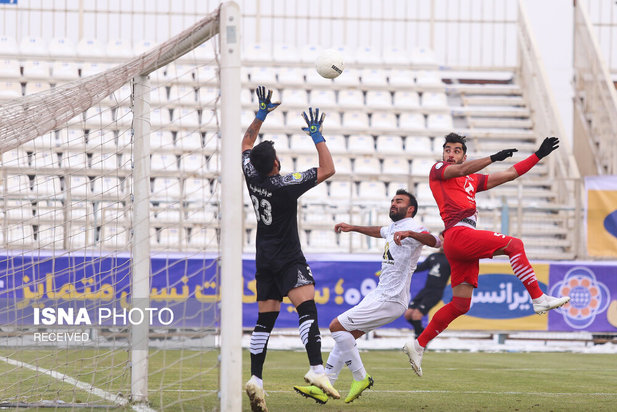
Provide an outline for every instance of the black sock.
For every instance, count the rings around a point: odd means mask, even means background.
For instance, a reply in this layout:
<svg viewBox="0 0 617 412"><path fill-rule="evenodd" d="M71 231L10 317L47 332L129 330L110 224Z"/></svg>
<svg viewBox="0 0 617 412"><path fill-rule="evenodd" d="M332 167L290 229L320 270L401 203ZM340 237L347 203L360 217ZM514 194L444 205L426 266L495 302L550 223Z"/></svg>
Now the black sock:
<svg viewBox="0 0 617 412"><path fill-rule="evenodd" d="M310 300L302 303L296 308L299 316L299 326L300 336L306 349L310 365L313 366L323 364L321 352L321 338L317 320L317 310L314 300Z"/></svg>
<svg viewBox="0 0 617 412"><path fill-rule="evenodd" d="M269 337L279 313L280 312L264 312L258 314L258 318L253 332L251 337L250 344L251 374L261 379L263 370L263 365L265 361Z"/></svg>
<svg viewBox="0 0 617 412"><path fill-rule="evenodd" d="M424 328L422 325L422 321L421 319L419 320L410 320L409 322L414 328L416 338L423 332Z"/></svg>

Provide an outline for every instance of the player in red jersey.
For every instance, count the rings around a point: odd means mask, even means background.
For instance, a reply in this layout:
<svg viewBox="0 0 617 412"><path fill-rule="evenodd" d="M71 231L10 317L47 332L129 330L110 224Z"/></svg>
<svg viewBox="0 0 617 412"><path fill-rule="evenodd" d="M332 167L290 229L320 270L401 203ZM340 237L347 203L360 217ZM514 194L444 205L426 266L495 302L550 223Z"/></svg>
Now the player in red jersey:
<svg viewBox="0 0 617 412"><path fill-rule="evenodd" d="M437 203L445 225L444 242L444 252L451 266L451 283L453 291L453 300L437 311L425 329L415 341L406 343L403 349L408 356L412 367L418 376L422 376L421 362L424 349L429 342L446 328L453 320L467 312L470 308L473 291L478 285L479 259L492 257L498 255L508 255L514 273L523 283L532 299L534 311L540 315L565 304L570 300L569 296L558 298L546 295L541 291L533 269L526 256L522 241L517 238L494 232L476 229L477 212L475 194L492 188L517 178L528 171L543 158L558 148L559 140L555 137L546 138L537 151L526 159L505 170L487 175L475 173L494 162L501 161L512 156L516 149L506 149L487 157L466 162L466 150L465 137L450 132L445 138L443 149L443 161L437 162L432 168L429 175L430 188Z"/></svg>

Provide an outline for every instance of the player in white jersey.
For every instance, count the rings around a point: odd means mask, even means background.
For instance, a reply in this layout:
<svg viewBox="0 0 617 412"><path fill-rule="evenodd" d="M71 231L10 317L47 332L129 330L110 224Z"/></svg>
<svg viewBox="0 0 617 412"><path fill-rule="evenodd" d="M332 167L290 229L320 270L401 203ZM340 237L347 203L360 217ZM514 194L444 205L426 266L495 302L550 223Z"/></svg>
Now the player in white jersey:
<svg viewBox="0 0 617 412"><path fill-rule="evenodd" d="M353 379L350 391L345 400L347 404L359 397L364 390L370 388L373 383L372 377L366 373L355 340L370 331L398 319L406 311L410 296L411 275L414 271L424 245L440 248L441 242L438 236L432 234L413 218L416 214L418 205L415 196L400 188L392 199L389 216L394 222L388 226L353 226L346 223L340 223L335 226L336 233L354 231L373 237L386 239L381 272L377 287L366 295L360 303L331 321L330 330L335 341L335 345L329 356L326 366L326 372L333 385L343 367L346 364L352 372ZM328 397L316 386L294 386L295 390L304 396L312 398L321 403L325 403Z"/></svg>

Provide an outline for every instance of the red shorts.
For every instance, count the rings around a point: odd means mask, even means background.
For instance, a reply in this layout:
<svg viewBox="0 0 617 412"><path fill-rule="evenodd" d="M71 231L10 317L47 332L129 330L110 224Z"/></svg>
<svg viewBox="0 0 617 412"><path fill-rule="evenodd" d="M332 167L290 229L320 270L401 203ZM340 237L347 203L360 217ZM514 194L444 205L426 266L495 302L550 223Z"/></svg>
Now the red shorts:
<svg viewBox="0 0 617 412"><path fill-rule="evenodd" d="M470 284L476 289L478 285L479 263L479 259L486 258L492 258L495 251L504 247L509 243L512 238L508 236L495 232L482 230L478 230L463 226L456 226L447 230L444 235L444 252L451 267L451 285L453 287L465 282Z"/></svg>

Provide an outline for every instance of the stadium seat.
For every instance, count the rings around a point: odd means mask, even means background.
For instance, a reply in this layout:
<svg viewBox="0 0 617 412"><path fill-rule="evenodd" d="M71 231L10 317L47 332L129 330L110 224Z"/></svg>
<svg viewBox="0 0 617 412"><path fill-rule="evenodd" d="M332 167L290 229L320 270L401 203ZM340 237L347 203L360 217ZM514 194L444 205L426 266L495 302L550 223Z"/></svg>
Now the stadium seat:
<svg viewBox="0 0 617 412"><path fill-rule="evenodd" d="M240 99L242 105L251 106L253 105L253 93L249 89L243 88L241 91ZM199 89L199 100L202 104L213 103L214 101L209 94L210 93L205 93L203 98L202 95L202 89Z"/></svg>
<svg viewBox="0 0 617 412"><path fill-rule="evenodd" d="M414 158L411 162L411 173L413 176L424 177L428 177L430 171L433 165L436 163L435 160L428 159Z"/></svg>
<svg viewBox="0 0 617 412"><path fill-rule="evenodd" d="M410 171L409 167L409 163L406 158L396 157L386 157L383 161L383 174L393 174L408 175Z"/></svg>
<svg viewBox="0 0 617 412"><path fill-rule="evenodd" d="M318 86L321 87L327 87L332 85L332 80L324 78L319 75L316 70L308 70L305 75L308 87Z"/></svg>
<svg viewBox="0 0 617 412"><path fill-rule="evenodd" d="M304 79L305 75L303 70L298 68L292 67L285 67L277 69L277 75L278 83L284 86L288 86L295 87L304 85Z"/></svg>
<svg viewBox="0 0 617 412"><path fill-rule="evenodd" d="M201 61L213 61L215 58L214 42L205 42L200 45L186 54L178 58L182 61L192 62Z"/></svg>
<svg viewBox="0 0 617 412"><path fill-rule="evenodd" d="M415 83L415 76L414 72L408 69L393 69L388 75L388 81L390 86L393 87L401 86L406 87L413 86Z"/></svg>
<svg viewBox="0 0 617 412"><path fill-rule="evenodd" d="M104 248L109 249L118 250L122 250L126 249L128 239L130 235L128 228L120 226L110 225L103 225L99 234L99 240L102 244Z"/></svg>
<svg viewBox="0 0 617 412"><path fill-rule="evenodd" d="M216 153L215 153L206 157L207 165L207 170L210 172L220 172L221 168L220 162L221 162L220 156Z"/></svg>
<svg viewBox="0 0 617 412"><path fill-rule="evenodd" d="M180 183L178 178L172 177L156 177L152 185L152 189L151 194L153 198L169 198L167 197L175 198L179 197L181 193L180 188Z"/></svg>
<svg viewBox="0 0 617 412"><path fill-rule="evenodd" d="M394 91L393 102L394 100L393 106L397 109L416 109L420 107L419 98L418 93L413 91Z"/></svg>
<svg viewBox="0 0 617 412"><path fill-rule="evenodd" d="M33 36L26 36L21 39L20 44L20 52L22 55L30 57L35 56L48 56L49 54L47 43L41 38Z"/></svg>
<svg viewBox="0 0 617 412"><path fill-rule="evenodd" d="M387 135L377 136L376 143L376 147L377 153L382 154L399 154L399 155L403 153L403 139L399 136Z"/></svg>
<svg viewBox="0 0 617 412"><path fill-rule="evenodd" d="M156 130L150 134L150 148L154 150L161 149L161 148L166 149L170 149L174 147L174 141L172 132L160 130Z"/></svg>
<svg viewBox="0 0 617 412"><path fill-rule="evenodd" d="M389 65L391 64L398 65L409 65L411 61L410 57L410 53L409 51L399 47L391 47L385 49L383 55L383 62Z"/></svg>
<svg viewBox="0 0 617 412"><path fill-rule="evenodd" d="M114 171L118 169L118 156L114 151L109 153L94 153L90 160L90 167L93 169L98 169L103 170Z"/></svg>
<svg viewBox="0 0 617 412"><path fill-rule="evenodd" d="M273 86L277 84L276 73L275 69L271 67L254 67L250 69L250 81L257 86L261 85L268 86ZM278 101L275 97L271 101Z"/></svg>
<svg viewBox="0 0 617 412"><path fill-rule="evenodd" d="M185 179L184 186L184 198L187 200L193 200L197 201L206 199L210 194L210 185L208 181L204 179L191 177Z"/></svg>
<svg viewBox="0 0 617 412"><path fill-rule="evenodd" d="M87 147L92 148L116 148L116 143L114 133L113 131L102 129L92 129L86 136L86 143Z"/></svg>
<svg viewBox="0 0 617 412"><path fill-rule="evenodd" d="M255 118L255 111L254 111L250 109L246 109L241 111L241 129L246 130L254 120Z"/></svg>
<svg viewBox="0 0 617 412"><path fill-rule="evenodd" d="M290 146L288 137L284 134L268 134L263 136L263 140L269 140L273 142L275 150L279 153L290 153ZM310 136L304 135L306 137L310 140Z"/></svg>
<svg viewBox="0 0 617 412"><path fill-rule="evenodd" d="M8 175L5 183L5 187L8 193L12 194L16 193L23 194L27 194L31 193L31 187L30 180L27 175L10 174Z"/></svg>
<svg viewBox="0 0 617 412"><path fill-rule="evenodd" d="M89 196L92 192L92 185L90 179L86 176L81 176L71 175L69 185L70 190L73 197L82 197Z"/></svg>
<svg viewBox="0 0 617 412"><path fill-rule="evenodd" d="M367 63L370 64L381 64L382 62L381 56L380 49L374 49L369 46L364 46L358 48L355 52L355 59L360 65L362 68L362 65Z"/></svg>
<svg viewBox="0 0 617 412"><path fill-rule="evenodd" d="M193 108L176 108L173 113L174 125L178 125L179 127L184 128L194 129L199 128L200 124L199 114L198 111Z"/></svg>
<svg viewBox="0 0 617 412"><path fill-rule="evenodd" d="M317 44L306 44L301 48L300 53L299 60L304 63L314 64L318 55L322 52L322 47Z"/></svg>
<svg viewBox="0 0 617 412"><path fill-rule="evenodd" d="M25 150L19 148L17 149L9 150L3 153L2 154L2 167L28 167L29 161L28 156Z"/></svg>
<svg viewBox="0 0 617 412"><path fill-rule="evenodd" d="M417 130L422 131L426 129L424 116L420 113L402 113L399 118L399 127L402 131L411 130Z"/></svg>
<svg viewBox="0 0 617 412"><path fill-rule="evenodd" d="M288 110L285 115L286 121L286 130L290 132L298 133L302 133L302 128L306 128L307 124L302 115L303 110L307 112L308 117L308 110L306 107L303 109L296 109ZM327 116L326 119L325 124L327 124L329 130L333 127L330 120L331 116ZM338 115L338 113L335 114Z"/></svg>
<svg viewBox="0 0 617 412"><path fill-rule="evenodd" d="M389 91L375 90L369 90L366 94L366 100L368 108L377 108L388 109L392 108L392 96Z"/></svg>
<svg viewBox="0 0 617 412"><path fill-rule="evenodd" d="M133 118L133 113L130 107L124 106L119 106L115 111L115 121L121 126L128 126L132 124ZM167 119L168 117L168 112L169 112L166 108L164 112L167 112ZM152 110L151 112L151 125L152 123ZM158 121L161 121L160 117ZM159 117L161 115L159 112Z"/></svg>
<svg viewBox="0 0 617 412"><path fill-rule="evenodd" d="M0 77L6 79L12 79L10 78L19 79L21 76L21 67L20 63L16 60L10 59L6 59L2 58L0 61Z"/></svg>
<svg viewBox="0 0 617 412"><path fill-rule="evenodd" d="M153 84L150 90L150 101L151 107L159 107L164 106L168 104L168 88L162 85L158 86Z"/></svg>
<svg viewBox="0 0 617 412"><path fill-rule="evenodd" d="M344 111L343 114L343 122L342 126L345 128L367 130L368 132L369 126L369 122L367 114L363 112L357 111ZM352 145L348 146L353 149Z"/></svg>
<svg viewBox="0 0 617 412"><path fill-rule="evenodd" d="M361 72L360 76L361 78L361 82L363 86L370 86L387 87L387 76L386 72L380 69L366 69Z"/></svg>
<svg viewBox="0 0 617 412"><path fill-rule="evenodd" d="M364 174L375 175L381 173L381 164L379 159L374 157L368 156L361 156L355 158L353 166L353 170L355 174Z"/></svg>
<svg viewBox="0 0 617 412"><path fill-rule="evenodd" d="M312 188L303 194L302 197L303 203L306 203L306 201L310 201L315 202L324 203L328 201L328 190L326 182L323 182Z"/></svg>
<svg viewBox="0 0 617 412"><path fill-rule="evenodd" d="M152 40L148 39L144 39L146 40L139 40L134 42L133 45L133 50L136 56L138 56L150 50L158 44Z"/></svg>
<svg viewBox="0 0 617 412"><path fill-rule="evenodd" d="M417 136L407 136L405 139L405 152L415 154L432 154L433 152L431 139L429 137Z"/></svg>
<svg viewBox="0 0 617 412"><path fill-rule="evenodd" d="M132 92L130 85L125 85L120 88L114 91L107 99L112 105L118 105L122 104L126 106L130 106L130 97ZM162 92L166 87L160 86L156 88L161 90ZM166 93L159 93L164 97L166 97Z"/></svg>
<svg viewBox="0 0 617 412"><path fill-rule="evenodd" d="M358 200L374 201L385 202L386 198L385 184L383 182L373 181L361 181L358 186Z"/></svg>
<svg viewBox="0 0 617 412"><path fill-rule="evenodd" d="M109 107L95 106L88 109L85 113L85 121L86 125L98 129L105 127L108 127L114 123L113 118L112 111Z"/></svg>
<svg viewBox="0 0 617 412"><path fill-rule="evenodd" d="M194 104L197 102L196 90L193 86L171 85L169 91L169 102L173 104L181 103Z"/></svg>
<svg viewBox="0 0 617 412"><path fill-rule="evenodd" d="M388 182L387 187L387 195L390 199L395 195L397 190L401 189L408 190L408 186L406 182L401 180L397 181L392 181ZM414 194L413 191L410 193Z"/></svg>
<svg viewBox="0 0 617 412"><path fill-rule="evenodd" d="M217 84L219 79L218 70L217 66L209 65L204 66L198 66L195 74L195 78L196 82L202 85L207 84L213 86Z"/></svg>
<svg viewBox="0 0 617 412"><path fill-rule="evenodd" d="M330 89L313 89L310 93L310 105L314 108L319 108L324 110L322 111L326 111L328 107L332 107L336 106L336 98L335 91Z"/></svg>
<svg viewBox="0 0 617 412"><path fill-rule="evenodd" d="M13 37L9 36L2 34L4 35L0 35L0 50L2 50L3 54L10 55L15 55L19 54L19 48L17 43Z"/></svg>
<svg viewBox="0 0 617 412"><path fill-rule="evenodd" d="M180 169L185 172L191 172L202 171L206 166L206 159L204 155L199 153L186 153L181 156L180 161Z"/></svg>
<svg viewBox="0 0 617 412"><path fill-rule="evenodd" d="M260 43L254 43L249 46L245 47L242 55L244 60L252 62L262 63L266 63L271 64L272 58L272 52L269 47L264 44Z"/></svg>
<svg viewBox="0 0 617 412"><path fill-rule="evenodd" d="M422 107L427 108L447 108L448 104L447 99L445 93L439 92L424 92L422 95Z"/></svg>
<svg viewBox="0 0 617 412"><path fill-rule="evenodd" d="M375 141L373 137L369 135L350 135L348 139L348 145L350 153L359 154L375 154Z"/></svg>
<svg viewBox="0 0 617 412"><path fill-rule="evenodd" d="M326 139L327 145L329 149L332 154L341 154L347 152L346 144L344 136L339 134L335 135L330 135L326 133L325 137Z"/></svg>
<svg viewBox="0 0 617 412"><path fill-rule="evenodd" d="M419 203L425 203L431 202L433 201L433 197L432 192L430 188L429 183L425 183L423 182L417 184L415 192L415 196L416 196Z"/></svg>
<svg viewBox="0 0 617 412"><path fill-rule="evenodd" d="M37 81L39 80L32 81L32 80L27 82L25 86L24 93L26 95L33 95L39 93L44 92L50 89L50 84L46 81Z"/></svg>
<svg viewBox="0 0 617 412"><path fill-rule="evenodd" d="M76 52L77 56L82 57L99 57L106 57L105 47L98 39L92 38L82 38L78 43L76 48Z"/></svg>
<svg viewBox="0 0 617 412"><path fill-rule="evenodd" d="M119 178L115 176L96 176L92 182L92 190L95 195L101 195L105 197L112 197L121 195L124 191L124 186Z"/></svg>
<svg viewBox="0 0 617 412"><path fill-rule="evenodd" d="M161 170L174 171L178 170L178 162L176 156L172 154L155 153L151 155L151 170ZM185 167L184 161L182 166Z"/></svg>
<svg viewBox="0 0 617 412"><path fill-rule="evenodd" d="M338 102L340 106L346 109L349 108L359 108L364 107L364 100L365 102L364 94L361 90L355 89L347 89L339 91ZM368 105L371 106L373 102L367 100Z"/></svg>
<svg viewBox="0 0 617 412"><path fill-rule="evenodd" d="M416 84L419 86L444 86L441 78L436 71L419 71L416 75Z"/></svg>
<svg viewBox="0 0 617 412"><path fill-rule="evenodd" d="M51 151L42 149L32 153L32 167L36 169L47 168L55 168L59 167L59 162L57 154Z"/></svg>
<svg viewBox="0 0 617 412"><path fill-rule="evenodd" d="M428 47L424 46L418 46L413 49L411 53L411 64L414 65L424 66L427 65L438 65L435 55L434 51Z"/></svg>
<svg viewBox="0 0 617 412"><path fill-rule="evenodd" d="M218 238L217 229L210 227L196 227L192 228L189 240L189 246L195 248L203 248L214 247L218 245Z"/></svg>
<svg viewBox="0 0 617 412"><path fill-rule="evenodd" d="M129 40L121 39L112 39L107 43L106 48L106 53L108 57L115 59L128 59L134 56L131 42Z"/></svg>
<svg viewBox="0 0 617 412"><path fill-rule="evenodd" d="M153 128L159 128L157 127L167 126L171 123L171 119L170 110L165 107L161 108L153 108L150 113L150 121Z"/></svg>
<svg viewBox="0 0 617 412"><path fill-rule="evenodd" d="M50 56L55 57L74 57L77 51L74 42L69 38L52 38L47 46Z"/></svg>
<svg viewBox="0 0 617 412"><path fill-rule="evenodd" d="M354 183L347 181L331 181L330 186L329 197L334 200L348 200L353 196Z"/></svg>
<svg viewBox="0 0 617 412"><path fill-rule="evenodd" d="M284 129L285 125L285 117L282 111L275 110L275 111L269 113L267 119L262 128L262 130L270 128ZM253 116L251 122L255 119L255 112L253 112Z"/></svg>
<svg viewBox="0 0 617 412"><path fill-rule="evenodd" d="M11 99L23 96L22 95L22 86L20 82L7 80L8 81L0 81L0 99Z"/></svg>
<svg viewBox="0 0 617 412"><path fill-rule="evenodd" d="M206 105L212 107L216 105L220 105L220 101L217 102L217 100L220 96L219 90L217 88L209 87L203 87L197 90L197 99L201 106ZM244 88L241 92L241 104L248 104L253 105L252 101L246 99L251 99L250 92Z"/></svg>
<svg viewBox="0 0 617 412"><path fill-rule="evenodd" d="M381 130L387 130L391 129L393 130L397 128L397 121L396 116L393 112L384 111L382 112L376 112L372 114L371 119L371 128Z"/></svg>
<svg viewBox="0 0 617 412"><path fill-rule="evenodd" d="M62 225L58 224L59 225L41 225L37 227L36 236L36 242L35 247L49 249L61 249L63 246L64 233L64 229Z"/></svg>
<svg viewBox="0 0 617 412"><path fill-rule="evenodd" d="M273 52L273 59L275 62L288 63L296 63L300 60L301 56L296 46L288 44L275 44Z"/></svg>
<svg viewBox="0 0 617 412"><path fill-rule="evenodd" d="M177 135L176 147L185 151L194 151L202 149L202 137L200 133L191 131L180 131Z"/></svg>
<svg viewBox="0 0 617 412"><path fill-rule="evenodd" d="M308 106L308 99L306 91L302 89L284 89L281 95L281 102L284 102L284 106L301 106L303 110Z"/></svg>
<svg viewBox="0 0 617 412"><path fill-rule="evenodd" d="M191 64L186 64L175 62L167 65L164 71L167 81L171 83L178 82L193 82L195 77L195 66Z"/></svg>
<svg viewBox="0 0 617 412"><path fill-rule="evenodd" d="M296 153L304 153L302 152L316 153L315 145L312 139L308 135L304 134L293 134L290 140L290 144L291 152Z"/></svg>
<svg viewBox="0 0 617 412"><path fill-rule="evenodd" d="M55 80L63 80L67 81L74 80L79 78L79 68L76 63L72 62L64 61L54 61L51 67L51 78Z"/></svg>
<svg viewBox="0 0 617 412"><path fill-rule="evenodd" d="M427 120L427 128L433 130L451 130L453 126L452 118L450 114L429 114Z"/></svg>
<svg viewBox="0 0 617 412"><path fill-rule="evenodd" d="M23 64L23 76L27 79L34 79L49 80L51 69L50 63L46 61L34 60L26 60Z"/></svg>
<svg viewBox="0 0 617 412"><path fill-rule="evenodd" d="M93 62L89 62L82 65L81 70L81 77L83 78L87 77L104 72L111 66L107 63Z"/></svg>
<svg viewBox="0 0 617 412"><path fill-rule="evenodd" d="M350 158L341 156L338 156L333 159L334 160L335 168L337 174L352 174L351 160Z"/></svg>
<svg viewBox="0 0 617 412"><path fill-rule="evenodd" d="M316 153L313 155L301 155L297 156L296 160L296 164L295 171L302 172L318 166L318 158Z"/></svg>
<svg viewBox="0 0 617 412"><path fill-rule="evenodd" d="M208 154L214 152L218 151L221 147L221 139L217 132L207 132L203 138L204 149Z"/></svg>
<svg viewBox="0 0 617 412"><path fill-rule="evenodd" d="M338 242L339 235L332 230L318 230L312 229L308 235L308 250L314 253L325 252L330 252L328 253L339 251L341 248Z"/></svg>
<svg viewBox="0 0 617 412"><path fill-rule="evenodd" d="M80 170L88 167L88 161L86 153L80 152L76 152L68 151L64 152L61 158L60 164L62 168L67 168ZM79 146L76 141L73 147L78 148Z"/></svg>

